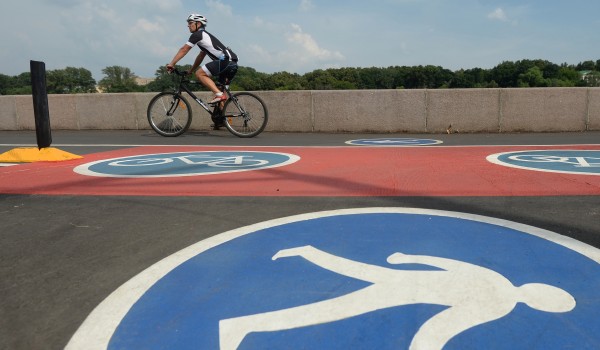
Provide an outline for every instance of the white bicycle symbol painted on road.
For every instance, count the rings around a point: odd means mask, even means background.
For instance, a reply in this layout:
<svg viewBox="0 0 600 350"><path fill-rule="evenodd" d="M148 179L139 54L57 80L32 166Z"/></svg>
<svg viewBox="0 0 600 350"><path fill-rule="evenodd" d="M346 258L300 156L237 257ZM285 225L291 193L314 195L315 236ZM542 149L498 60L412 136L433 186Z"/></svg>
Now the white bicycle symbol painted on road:
<svg viewBox="0 0 600 350"><path fill-rule="evenodd" d="M521 162L546 163L562 163L572 165L576 167L600 167L600 157L573 157L555 156L533 155L523 154L525 155L516 155L508 157L508 159Z"/></svg>
<svg viewBox="0 0 600 350"><path fill-rule="evenodd" d="M173 163L179 161L188 165L205 165L209 167L227 168L246 167L256 167L265 165L269 163L269 160L257 159L251 156L233 156L221 157L202 155L188 155L184 156L162 157L118 160L107 164L110 166L121 167L141 167L163 165Z"/></svg>
<svg viewBox="0 0 600 350"><path fill-rule="evenodd" d="M487 160L494 164L521 169L546 172L586 175L600 175L600 150L531 150L529 151L506 152L491 155L487 157Z"/></svg>
<svg viewBox="0 0 600 350"><path fill-rule="evenodd" d="M416 146L423 146L438 145L444 143L439 140L428 139L406 138L378 138L376 139L361 139L346 141L345 143L350 145L365 146L385 146L389 147Z"/></svg>
<svg viewBox="0 0 600 350"><path fill-rule="evenodd" d="M237 151L200 151L198 152L183 152L156 154L151 154L107 159L81 165L73 169L77 173L89 176L132 178L171 177L209 175L267 169L284 166L297 162L301 157L291 154L271 152Z"/></svg>

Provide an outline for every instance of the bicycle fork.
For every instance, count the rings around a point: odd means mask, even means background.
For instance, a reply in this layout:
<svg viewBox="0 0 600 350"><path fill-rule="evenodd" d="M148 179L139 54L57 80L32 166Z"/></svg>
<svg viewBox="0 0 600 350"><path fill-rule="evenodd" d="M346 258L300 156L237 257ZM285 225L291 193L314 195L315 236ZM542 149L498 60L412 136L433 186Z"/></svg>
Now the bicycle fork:
<svg viewBox="0 0 600 350"><path fill-rule="evenodd" d="M182 108L186 109L185 105L179 97L175 97L171 103L171 104L168 110L167 111L167 116L173 116L175 113L177 109L177 108L181 106Z"/></svg>
<svg viewBox="0 0 600 350"><path fill-rule="evenodd" d="M251 117L249 114L238 101L237 98L232 96L231 99L233 100L230 102L233 102L239 111L241 116L243 120L243 125L244 127L248 127L248 122L250 121Z"/></svg>

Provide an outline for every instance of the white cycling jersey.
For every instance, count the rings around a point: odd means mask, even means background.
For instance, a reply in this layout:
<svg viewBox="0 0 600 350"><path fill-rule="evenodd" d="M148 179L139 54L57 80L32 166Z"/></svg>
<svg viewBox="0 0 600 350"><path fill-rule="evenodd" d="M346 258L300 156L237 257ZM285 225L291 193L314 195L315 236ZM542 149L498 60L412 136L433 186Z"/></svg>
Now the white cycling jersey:
<svg viewBox="0 0 600 350"><path fill-rule="evenodd" d="M200 49L204 52L213 60L227 60L237 62L238 58L236 54L229 48L227 47L213 35L203 29L201 29L193 33L192 33L186 44L191 47L198 45Z"/></svg>

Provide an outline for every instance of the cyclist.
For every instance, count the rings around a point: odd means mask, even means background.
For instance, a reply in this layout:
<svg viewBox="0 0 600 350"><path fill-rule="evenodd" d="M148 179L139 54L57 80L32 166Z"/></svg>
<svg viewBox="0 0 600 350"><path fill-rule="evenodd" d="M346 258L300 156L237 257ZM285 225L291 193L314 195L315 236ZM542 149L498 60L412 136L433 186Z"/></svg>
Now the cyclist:
<svg viewBox="0 0 600 350"><path fill-rule="evenodd" d="M197 44L201 51L197 56L190 72L196 71L196 76L201 83L216 95L210 103L214 104L224 102L228 96L218 89L211 77L215 76L219 78L221 83L225 83L225 79L231 80L237 71L237 65L238 57L230 48L223 45L221 41L205 30L207 23L206 17L198 14L190 14L187 18L188 28L191 34L187 42L181 47L172 60L166 67L169 72L173 70L176 63L180 60ZM207 54L212 61L198 69Z"/></svg>

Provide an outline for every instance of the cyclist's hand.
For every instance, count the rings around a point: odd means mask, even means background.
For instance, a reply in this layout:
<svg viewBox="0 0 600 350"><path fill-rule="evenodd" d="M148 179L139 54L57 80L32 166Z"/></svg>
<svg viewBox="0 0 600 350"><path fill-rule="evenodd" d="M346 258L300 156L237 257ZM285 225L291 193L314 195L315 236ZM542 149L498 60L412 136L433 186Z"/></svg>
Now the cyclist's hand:
<svg viewBox="0 0 600 350"><path fill-rule="evenodd" d="M175 69L174 66L173 66L169 64L167 64L166 67L168 73L172 73L174 70Z"/></svg>

